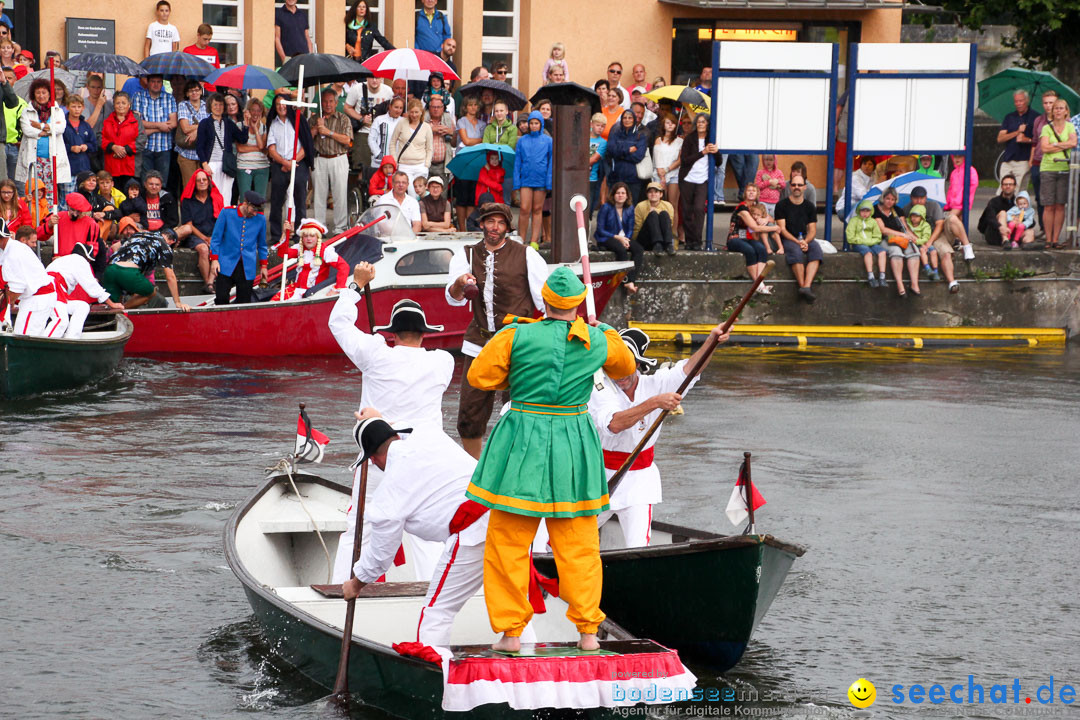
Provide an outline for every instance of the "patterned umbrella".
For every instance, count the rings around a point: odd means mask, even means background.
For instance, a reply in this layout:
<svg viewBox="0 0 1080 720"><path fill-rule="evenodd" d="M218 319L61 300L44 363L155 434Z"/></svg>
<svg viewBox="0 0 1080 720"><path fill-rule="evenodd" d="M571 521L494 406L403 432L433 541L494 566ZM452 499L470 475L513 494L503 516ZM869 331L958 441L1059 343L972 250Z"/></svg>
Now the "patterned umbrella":
<svg viewBox="0 0 1080 720"><path fill-rule="evenodd" d="M512 112L520 111L526 106L527 100L523 93L504 82L487 78L462 86L460 90L463 96L482 94L484 89L492 90L496 99L504 101Z"/></svg>
<svg viewBox="0 0 1080 720"><path fill-rule="evenodd" d="M461 79L450 66L437 55L426 51L408 48L400 48L379 53L361 63L377 76L385 78L427 81L432 71L442 72L445 81Z"/></svg>
<svg viewBox="0 0 1080 720"><path fill-rule="evenodd" d="M298 80L300 66L304 66L304 78L306 86L370 77L371 71L356 61L342 56L322 53L306 53L294 56L279 69L278 73L290 85L295 85Z"/></svg>
<svg viewBox="0 0 1080 720"><path fill-rule="evenodd" d="M711 106L710 98L694 88L684 85L667 85L644 94L643 97L656 102L666 99L688 106L693 112L704 112L709 110Z"/></svg>
<svg viewBox="0 0 1080 720"><path fill-rule="evenodd" d="M207 76L214 68L205 61L190 54L182 52L168 52L152 55L139 63L147 75L180 76L201 80Z"/></svg>
<svg viewBox="0 0 1080 720"><path fill-rule="evenodd" d="M254 65L242 64L233 66L228 66L213 70L204 80L208 83L225 87L245 90L254 89L274 90L278 88L289 86L289 82L278 73L271 69Z"/></svg>
<svg viewBox="0 0 1080 720"><path fill-rule="evenodd" d="M112 73L133 76L142 76L148 73L134 61L126 56L106 53L82 53L65 62L65 67L70 70L79 70L100 73Z"/></svg>

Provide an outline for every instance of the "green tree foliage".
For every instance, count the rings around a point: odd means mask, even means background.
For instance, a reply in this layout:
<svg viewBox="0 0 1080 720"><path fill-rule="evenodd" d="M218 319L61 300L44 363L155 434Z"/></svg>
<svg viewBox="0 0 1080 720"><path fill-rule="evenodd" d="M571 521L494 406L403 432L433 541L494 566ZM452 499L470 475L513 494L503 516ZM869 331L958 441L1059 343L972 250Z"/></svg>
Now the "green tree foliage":
<svg viewBox="0 0 1080 720"><path fill-rule="evenodd" d="M1023 59L1022 65L1052 71L1064 82L1074 88L1080 87L1080 43L1076 40L1080 28L1080 0L940 0L940 6L955 13L959 24L977 30L988 24L1013 25L1017 30L1005 39L1006 45L1018 50Z"/></svg>

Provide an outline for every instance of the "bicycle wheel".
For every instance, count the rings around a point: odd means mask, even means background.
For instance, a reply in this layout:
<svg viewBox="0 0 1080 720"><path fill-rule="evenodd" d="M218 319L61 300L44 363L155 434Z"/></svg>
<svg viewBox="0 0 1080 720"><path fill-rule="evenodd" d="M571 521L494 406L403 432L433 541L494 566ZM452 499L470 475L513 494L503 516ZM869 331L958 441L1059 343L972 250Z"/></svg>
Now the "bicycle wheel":
<svg viewBox="0 0 1080 720"><path fill-rule="evenodd" d="M1002 167L1004 164L1004 157L1005 151L1003 150L996 159L995 164L995 176L996 180L1000 183L1002 176Z"/></svg>
<svg viewBox="0 0 1080 720"><path fill-rule="evenodd" d="M354 186L348 190L348 221L350 227L356 227L360 217L365 210L364 203L364 199L360 190L359 186Z"/></svg>

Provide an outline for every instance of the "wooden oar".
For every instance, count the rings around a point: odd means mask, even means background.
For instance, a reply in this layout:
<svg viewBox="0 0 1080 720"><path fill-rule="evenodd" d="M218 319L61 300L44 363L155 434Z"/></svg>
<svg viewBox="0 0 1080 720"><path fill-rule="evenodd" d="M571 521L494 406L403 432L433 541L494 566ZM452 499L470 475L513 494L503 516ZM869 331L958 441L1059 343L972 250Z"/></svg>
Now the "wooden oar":
<svg viewBox="0 0 1080 720"><path fill-rule="evenodd" d="M612 496L626 473L665 419L669 411L665 409L659 415L615 474L608 482L608 495ZM743 297L729 318L723 324L721 334L728 332L746 305L757 290L760 285L775 266L775 261L769 260L749 290ZM699 359L686 375L676 392L680 394L684 393L693 378L699 374L719 343L711 332Z"/></svg>
<svg viewBox="0 0 1080 720"><path fill-rule="evenodd" d="M356 599L346 601L346 612L338 670L334 685L333 695L343 700L348 693L348 669ZM352 558L352 562L350 566L350 579L355 578L355 564L360 560L366 496L368 469L368 460L361 465L360 476L359 499L355 522L355 528Z"/></svg>

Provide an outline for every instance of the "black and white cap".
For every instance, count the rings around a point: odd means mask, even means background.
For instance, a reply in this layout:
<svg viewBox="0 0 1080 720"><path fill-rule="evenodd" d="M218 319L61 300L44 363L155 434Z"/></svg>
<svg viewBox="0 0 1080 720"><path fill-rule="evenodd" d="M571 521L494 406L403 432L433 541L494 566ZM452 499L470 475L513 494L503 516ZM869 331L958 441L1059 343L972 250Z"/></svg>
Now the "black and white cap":
<svg viewBox="0 0 1080 720"><path fill-rule="evenodd" d="M403 332L416 332L425 333L440 332L444 330L444 325L428 325L425 314L419 303L408 299L404 299L397 302L392 309L391 320L387 326L376 326L373 330L394 333Z"/></svg>
<svg viewBox="0 0 1080 720"><path fill-rule="evenodd" d="M654 359L644 357L650 342L649 336L644 332L636 328L627 328L618 333L634 355L639 366L650 367L655 366L657 361Z"/></svg>
<svg viewBox="0 0 1080 720"><path fill-rule="evenodd" d="M353 429L353 438L360 450L356 460L349 468L354 469L370 458L379 448L385 442L396 435L413 432L411 428L395 429L385 420L380 417L372 417L362 421L357 421Z"/></svg>

